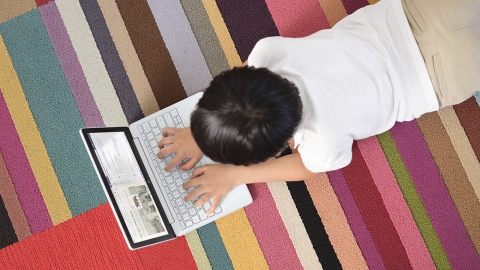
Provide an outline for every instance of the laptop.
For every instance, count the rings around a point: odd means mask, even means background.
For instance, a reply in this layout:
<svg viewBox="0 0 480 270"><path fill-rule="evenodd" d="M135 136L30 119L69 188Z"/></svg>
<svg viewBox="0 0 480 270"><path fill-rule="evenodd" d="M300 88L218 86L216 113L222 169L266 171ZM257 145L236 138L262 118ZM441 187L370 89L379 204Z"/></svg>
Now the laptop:
<svg viewBox="0 0 480 270"><path fill-rule="evenodd" d="M156 155L159 150L157 144L162 137L162 130L167 127L183 128L189 126L190 114L204 93L198 93L190 97L138 121L133 123L128 127L84 128L80 130L82 139L129 248L133 250L173 239L187 233L248 205L252 202L252 198L246 185L238 186L223 198L220 204L212 215L206 216L205 212L211 207L211 200L200 207L195 207L192 201L184 203L184 198L193 188L186 190L182 188L183 183L189 180L194 170L180 172L177 168L188 160L183 161L168 173L164 169L165 165L171 160L174 154L166 155L161 161ZM216 163L204 155L196 167Z"/></svg>

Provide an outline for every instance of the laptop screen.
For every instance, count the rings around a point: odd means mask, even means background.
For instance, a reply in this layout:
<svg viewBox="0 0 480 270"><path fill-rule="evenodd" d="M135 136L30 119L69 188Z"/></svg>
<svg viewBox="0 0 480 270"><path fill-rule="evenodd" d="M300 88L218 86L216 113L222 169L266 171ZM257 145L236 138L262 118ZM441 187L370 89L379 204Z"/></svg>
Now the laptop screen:
<svg viewBox="0 0 480 270"><path fill-rule="evenodd" d="M155 191L149 187L149 183L148 176L144 175L143 164L137 158L139 154L135 154L127 137L126 133L122 131L117 131L99 132L96 129L95 132L86 132L90 149L96 160L97 168L103 172L104 188L109 189L109 193L112 203L116 204L117 214L120 213L124 224L133 243L137 243L164 236L169 235L169 231L165 224L169 225L164 214L155 197ZM154 194L152 197L152 190Z"/></svg>

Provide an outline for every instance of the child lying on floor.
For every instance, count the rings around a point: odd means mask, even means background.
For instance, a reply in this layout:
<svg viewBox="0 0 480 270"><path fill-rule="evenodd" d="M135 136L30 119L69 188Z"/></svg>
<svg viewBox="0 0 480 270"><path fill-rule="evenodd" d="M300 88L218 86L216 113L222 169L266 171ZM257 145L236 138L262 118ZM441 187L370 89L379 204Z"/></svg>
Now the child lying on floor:
<svg viewBox="0 0 480 270"><path fill-rule="evenodd" d="M190 160L180 166L179 170L191 170L204 154L220 164L203 166L195 169L191 179L183 187L200 186L185 197L186 202L204 194L195 204L199 206L213 198L212 206L206 213L211 214L226 194L239 184L276 181L296 181L312 178L322 172L340 169L351 162L353 141L379 134L391 129L396 121L410 121L426 113L464 101L480 89L480 43L480 2L476 0L383 0L376 4L360 9L336 24L332 29L323 30L304 38L269 37L261 40L256 44L244 66L224 72L213 79L191 116L191 127L182 129L167 128L163 132L164 137L159 143L159 159L170 153L177 153L166 167L167 172L186 158ZM299 152L270 160L284 150L289 143ZM166 138L167 133L174 135Z"/></svg>

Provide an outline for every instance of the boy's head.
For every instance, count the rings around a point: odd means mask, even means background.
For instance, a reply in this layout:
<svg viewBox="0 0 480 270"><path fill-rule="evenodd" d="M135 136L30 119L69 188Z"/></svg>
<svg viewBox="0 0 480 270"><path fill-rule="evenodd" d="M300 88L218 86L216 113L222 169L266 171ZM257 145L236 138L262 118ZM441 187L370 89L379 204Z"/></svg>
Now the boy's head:
<svg viewBox="0 0 480 270"><path fill-rule="evenodd" d="M302 105L298 90L294 84L265 68L241 67L226 71L215 77L210 84L191 116L191 130L196 143L205 155L217 162L238 165L248 165L265 161L285 149L288 141L293 135L296 128L300 122L302 114Z"/></svg>

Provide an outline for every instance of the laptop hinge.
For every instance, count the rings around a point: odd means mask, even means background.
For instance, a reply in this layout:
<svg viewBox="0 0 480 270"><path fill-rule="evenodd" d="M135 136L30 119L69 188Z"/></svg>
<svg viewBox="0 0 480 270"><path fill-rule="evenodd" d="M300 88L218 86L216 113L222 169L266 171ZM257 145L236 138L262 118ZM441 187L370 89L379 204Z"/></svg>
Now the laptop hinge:
<svg viewBox="0 0 480 270"><path fill-rule="evenodd" d="M159 184L159 180L156 175L152 170L152 167L149 160L146 156L143 150L143 148L138 138L134 138L134 142L144 164L147 171L148 175L151 180L156 192L160 202L163 207L164 210L170 223L171 224L175 222L174 218L172 214L171 206L167 203L165 199L165 195Z"/></svg>

